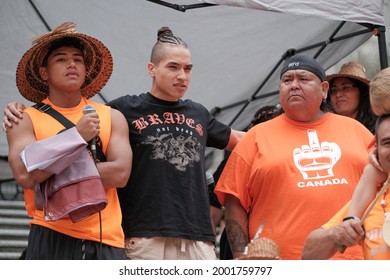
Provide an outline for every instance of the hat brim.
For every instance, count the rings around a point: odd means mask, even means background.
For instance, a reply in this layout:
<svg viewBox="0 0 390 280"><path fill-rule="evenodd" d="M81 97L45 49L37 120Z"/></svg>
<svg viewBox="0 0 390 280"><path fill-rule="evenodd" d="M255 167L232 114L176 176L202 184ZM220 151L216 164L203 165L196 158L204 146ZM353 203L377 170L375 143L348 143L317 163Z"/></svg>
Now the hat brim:
<svg viewBox="0 0 390 280"><path fill-rule="evenodd" d="M19 62L16 73L16 83L20 93L23 97L32 102L40 102L48 96L49 90L47 83L41 77L39 73L39 69L42 65L42 61L48 52L49 46L56 41L67 37L78 39L84 50L84 60L86 68L86 78L81 88L81 92L84 97L90 98L97 94L106 84L112 74L113 68L113 62L111 54L107 47L100 41L90 36L76 32L74 33L64 33L45 35L45 39L40 41L31 47L23 56Z"/></svg>
<svg viewBox="0 0 390 280"><path fill-rule="evenodd" d="M335 78L345 78L354 79L359 81L369 86L370 82L370 80L357 76L348 74L333 74L326 76L326 82L327 80L330 84Z"/></svg>

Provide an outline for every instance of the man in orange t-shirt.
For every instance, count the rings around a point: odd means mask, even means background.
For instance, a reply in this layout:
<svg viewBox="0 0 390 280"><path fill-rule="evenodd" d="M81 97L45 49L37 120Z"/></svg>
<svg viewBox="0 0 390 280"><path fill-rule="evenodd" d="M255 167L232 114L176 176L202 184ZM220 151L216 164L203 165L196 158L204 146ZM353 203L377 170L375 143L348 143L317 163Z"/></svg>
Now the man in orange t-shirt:
<svg viewBox="0 0 390 280"><path fill-rule="evenodd" d="M322 225L350 199L364 167L367 163L369 146L373 136L365 127L354 119L322 111L323 102L326 98L329 85L325 80L325 71L315 59L304 55L297 55L290 58L283 66L280 77L280 103L285 113L274 119L256 126L250 130L234 149L217 184L215 191L221 204L225 206L225 215L227 234L235 259L243 256L246 246L255 236L261 224L265 224L259 236L274 240L280 246L280 258L285 259L301 259L301 252L307 235L314 229ZM361 250L357 249L336 257L343 258L362 258Z"/></svg>

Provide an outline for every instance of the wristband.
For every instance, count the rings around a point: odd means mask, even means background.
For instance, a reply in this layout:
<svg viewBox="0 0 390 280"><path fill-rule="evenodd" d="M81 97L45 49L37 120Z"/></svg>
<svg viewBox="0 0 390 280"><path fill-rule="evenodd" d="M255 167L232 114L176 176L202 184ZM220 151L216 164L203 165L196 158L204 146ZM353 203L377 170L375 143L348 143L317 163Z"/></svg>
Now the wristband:
<svg viewBox="0 0 390 280"><path fill-rule="evenodd" d="M348 216L346 217L342 220L343 222L351 219L358 219L354 216Z"/></svg>

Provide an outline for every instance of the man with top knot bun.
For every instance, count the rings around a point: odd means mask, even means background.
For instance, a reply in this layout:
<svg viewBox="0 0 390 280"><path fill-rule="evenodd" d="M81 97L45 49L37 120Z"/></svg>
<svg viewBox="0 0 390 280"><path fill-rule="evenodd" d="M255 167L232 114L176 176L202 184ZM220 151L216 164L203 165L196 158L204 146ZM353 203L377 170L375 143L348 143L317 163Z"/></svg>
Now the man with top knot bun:
<svg viewBox="0 0 390 280"><path fill-rule="evenodd" d="M109 105L121 111L125 116L129 125L131 145L134 153L132 174L126 187L118 190L123 216L122 224L126 238L126 252L129 259L216 259L214 242L215 238L211 223L205 165L205 146L231 150L244 133L232 129L216 120L203 105L183 98L189 86L193 67L190 50L182 39L174 35L168 27L163 27L158 32L157 41L153 47L147 69L152 81L151 91L137 95L128 95L109 102Z"/></svg>

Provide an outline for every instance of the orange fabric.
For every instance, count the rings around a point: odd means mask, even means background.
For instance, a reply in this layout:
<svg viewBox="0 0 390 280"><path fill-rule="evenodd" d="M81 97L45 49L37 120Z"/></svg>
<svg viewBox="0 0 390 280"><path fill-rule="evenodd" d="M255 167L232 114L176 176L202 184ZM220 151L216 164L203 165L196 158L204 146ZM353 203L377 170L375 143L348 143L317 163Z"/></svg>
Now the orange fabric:
<svg viewBox="0 0 390 280"><path fill-rule="evenodd" d="M35 217L34 216L35 210L36 210L34 200L34 190L30 189L24 189L24 196L25 206L27 213L27 215L31 218Z"/></svg>
<svg viewBox="0 0 390 280"><path fill-rule="evenodd" d="M385 244L382 238L382 228L384 220L384 211L380 204L381 200L380 198L367 217L363 224L366 232L366 237L360 245L362 246L364 255L364 259L369 260L390 260L390 247ZM350 203L347 203L344 207L337 212L327 223L321 227L325 229L328 229L341 223L343 218L348 214L348 210ZM387 205L388 205L385 209L385 211L390 212L390 200L388 194L386 197ZM347 249L344 254L350 250L355 247L361 247L357 245Z"/></svg>
<svg viewBox="0 0 390 280"><path fill-rule="evenodd" d="M272 239L280 246L282 259L301 259L301 252L307 235L313 230L320 227L350 199L364 167L368 162L368 148L373 136L366 128L353 119L328 113L322 119L312 123L302 123L293 121L283 115L254 127L247 134L238 144L231 154L217 185L215 191L220 201L224 206L227 193L238 197L242 206L249 214L249 237L253 238L261 222L264 222L264 228L260 236Z"/></svg>
<svg viewBox="0 0 390 280"><path fill-rule="evenodd" d="M57 221L47 222L44 218L43 211L36 210L33 197L33 190L25 196L26 209L34 218L31 223L43 226L76 238L96 241L100 242L100 230L99 213L95 214L79 222L73 223L68 216ZM101 213L103 232L103 243L111 246L124 248L124 235L121 226L121 221L122 217L117 192L115 188L105 188L108 203L105 209ZM53 105L47 98L42 102L51 104L53 108L61 113L71 121L76 124L83 115L83 108L88 104L93 105L99 115L101 131L99 135L103 144L102 151L106 153L111 133L111 126L110 107L83 98L78 106L71 108L60 108ZM33 122L35 135L38 140L44 139L56 134L60 131L64 129L62 125L52 117L33 108L28 108L24 111L29 115Z"/></svg>
<svg viewBox="0 0 390 280"><path fill-rule="evenodd" d="M376 138L374 135L371 141L369 146L370 150L370 151L376 148Z"/></svg>

